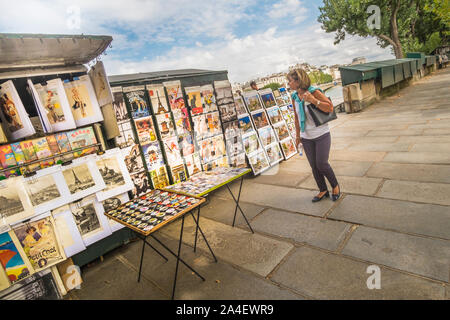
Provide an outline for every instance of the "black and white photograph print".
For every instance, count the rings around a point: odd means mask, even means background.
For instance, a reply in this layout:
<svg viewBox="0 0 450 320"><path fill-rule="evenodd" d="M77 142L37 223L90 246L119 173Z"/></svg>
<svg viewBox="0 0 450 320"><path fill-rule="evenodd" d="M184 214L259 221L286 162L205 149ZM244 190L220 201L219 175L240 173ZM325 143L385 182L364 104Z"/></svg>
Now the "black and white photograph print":
<svg viewBox="0 0 450 320"><path fill-rule="evenodd" d="M125 184L125 181L121 171L116 157L110 157L112 158L107 158L99 160L96 163L100 173L107 187L102 191L107 191L113 189L117 187Z"/></svg>
<svg viewBox="0 0 450 320"><path fill-rule="evenodd" d="M72 208L72 213L79 231L82 237L100 228L101 225L94 207L94 203L90 203L86 205L81 207L76 207Z"/></svg>
<svg viewBox="0 0 450 320"><path fill-rule="evenodd" d="M5 187L0 189L0 219L9 217L24 211L24 208L20 199L17 189Z"/></svg>
<svg viewBox="0 0 450 320"><path fill-rule="evenodd" d="M25 188L27 192L33 206L37 206L61 197L61 195L59 191L55 181L52 175L48 175L35 179L29 179L25 184Z"/></svg>
<svg viewBox="0 0 450 320"><path fill-rule="evenodd" d="M148 177L145 171L144 172L138 173L132 176L131 177L133 181L134 185L134 189L132 191L132 195L133 197L137 197L143 194L147 193L152 190L151 189Z"/></svg>
<svg viewBox="0 0 450 320"><path fill-rule="evenodd" d="M95 182L86 163L85 163L75 166L69 169L63 170L63 175L70 192L72 195L80 191L82 191L94 186Z"/></svg>
<svg viewBox="0 0 450 320"><path fill-rule="evenodd" d="M120 196L115 196L117 197L112 197L103 201L102 202L103 207L105 212L115 209L121 205L122 203Z"/></svg>

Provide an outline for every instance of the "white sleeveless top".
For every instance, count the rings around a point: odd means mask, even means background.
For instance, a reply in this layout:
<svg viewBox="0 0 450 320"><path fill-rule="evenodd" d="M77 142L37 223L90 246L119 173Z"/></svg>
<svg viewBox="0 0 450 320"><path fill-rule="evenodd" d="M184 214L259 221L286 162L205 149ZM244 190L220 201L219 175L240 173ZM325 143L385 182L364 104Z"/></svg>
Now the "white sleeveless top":
<svg viewBox="0 0 450 320"><path fill-rule="evenodd" d="M308 139L314 139L319 137L325 134L330 131L329 128L328 123L326 123L317 127L316 126L309 112L309 108L306 107L307 101L304 105L305 114L306 118L305 123L305 131L300 133L301 138ZM297 112L298 108L299 108L298 103L299 102L295 101L295 112Z"/></svg>

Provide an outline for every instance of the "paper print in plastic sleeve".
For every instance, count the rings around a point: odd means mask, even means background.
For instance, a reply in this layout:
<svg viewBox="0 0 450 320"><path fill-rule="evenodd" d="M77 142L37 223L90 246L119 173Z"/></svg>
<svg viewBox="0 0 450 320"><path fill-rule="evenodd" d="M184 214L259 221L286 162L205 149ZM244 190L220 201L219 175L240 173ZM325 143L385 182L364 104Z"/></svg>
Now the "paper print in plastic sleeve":
<svg viewBox="0 0 450 320"><path fill-rule="evenodd" d="M188 172L189 176L191 176L202 171L200 156L198 153L194 153L184 158L186 163L186 165Z"/></svg>
<svg viewBox="0 0 450 320"><path fill-rule="evenodd" d="M216 111L218 110L214 93L214 90L212 85L203 85L205 86L201 86L200 90L201 94L203 107L203 111L204 113Z"/></svg>
<svg viewBox="0 0 450 320"><path fill-rule="evenodd" d="M243 115L248 113L248 112L246 108L242 97L240 96L234 96L235 104L236 108L237 116Z"/></svg>
<svg viewBox="0 0 450 320"><path fill-rule="evenodd" d="M72 150L67 134L67 133L62 132L64 133L57 133L54 135L60 151L62 153L70 152ZM63 162L71 160L73 158L73 154L68 153L62 156L61 158Z"/></svg>
<svg viewBox="0 0 450 320"><path fill-rule="evenodd" d="M176 137L172 137L164 140L162 142L167 158L168 164L172 166L175 165L180 164L184 161L183 160L181 156L179 147L178 142L178 138Z"/></svg>
<svg viewBox="0 0 450 320"><path fill-rule="evenodd" d="M33 145L33 141L31 140L26 140L28 141L24 141L20 142L20 146L25 156L26 161L27 163L38 159L36 153L35 149ZM40 164L37 162L38 163L31 164L27 166L28 171L34 171L38 168L40 168Z"/></svg>
<svg viewBox="0 0 450 320"><path fill-rule="evenodd" d="M260 150L262 151L258 152L251 156L249 156L249 161L253 171L255 175L256 175L264 171L270 167L269 164L267 157L264 151Z"/></svg>
<svg viewBox="0 0 450 320"><path fill-rule="evenodd" d="M267 113L270 121L272 125L273 125L281 121L283 121L283 118L280 111L279 107L276 106L274 107L267 109Z"/></svg>
<svg viewBox="0 0 450 320"><path fill-rule="evenodd" d="M24 152L23 152L19 142L15 143L13 143L11 144L11 148L14 154L15 159L17 163L17 165L24 165L26 162L26 160ZM27 170L25 166L24 166L20 168L20 171L22 174L26 172Z"/></svg>
<svg viewBox="0 0 450 320"><path fill-rule="evenodd" d="M147 85L146 88L148 92L151 102L153 110L153 114L157 114L166 113L170 112L167 102L164 86L160 84L155 84L153 85Z"/></svg>
<svg viewBox="0 0 450 320"><path fill-rule="evenodd" d="M200 90L201 90L200 86L197 86L193 87L186 87L185 90L187 97L187 103L191 111L192 116L193 115L200 114L204 112L203 107L201 94Z"/></svg>
<svg viewBox="0 0 450 320"><path fill-rule="evenodd" d="M20 98L12 81L10 80L0 84L0 117L2 121L2 125L5 133L9 141L13 141L35 134L35 130L31 122Z"/></svg>
<svg viewBox="0 0 450 320"><path fill-rule="evenodd" d="M67 134L72 150L96 144L97 140L94 131L92 127L87 127L67 132ZM76 152L74 152L74 157L78 157L89 154L94 153L98 150L95 146L91 148L86 148Z"/></svg>
<svg viewBox="0 0 450 320"><path fill-rule="evenodd" d="M130 119L128 115L128 114L123 94L122 89L121 87L113 87L112 89L114 101L113 102L113 107L115 112L116 118L118 123L121 123Z"/></svg>
<svg viewBox="0 0 450 320"><path fill-rule="evenodd" d="M247 91L243 93L243 97L245 102L247 106L249 111L252 112L263 109L258 93L256 90L251 90L253 91Z"/></svg>
<svg viewBox="0 0 450 320"><path fill-rule="evenodd" d="M156 188L163 188L168 186L169 185L169 181L167 171L165 166L162 166L158 168L150 171L150 175L152 183L155 189Z"/></svg>
<svg viewBox="0 0 450 320"><path fill-rule="evenodd" d="M174 184L186 181L187 177L186 171L183 163L178 165L170 166L170 170L172 178Z"/></svg>
<svg viewBox="0 0 450 320"><path fill-rule="evenodd" d="M31 275L34 271L25 254L21 246L17 246L14 242L11 236L14 232L12 231L0 234L0 262L5 271L9 281L13 284Z"/></svg>
<svg viewBox="0 0 450 320"><path fill-rule="evenodd" d="M230 104L220 105L219 108L221 118L223 122L232 121L237 119L236 107L234 103L228 103Z"/></svg>
<svg viewBox="0 0 450 320"><path fill-rule="evenodd" d="M273 143L277 143L278 142L272 127L269 126L262 129L259 129L258 131L261 142L263 146L267 146Z"/></svg>
<svg viewBox="0 0 450 320"><path fill-rule="evenodd" d="M231 166L234 167L239 168L243 168L247 167L247 164L245 158L245 153L240 153L242 154L237 154L239 155L229 157Z"/></svg>
<svg viewBox="0 0 450 320"><path fill-rule="evenodd" d="M99 105L102 106L112 103L113 99L111 89L107 78L105 69L102 61L98 61L94 66L92 66L88 73L91 79Z"/></svg>
<svg viewBox="0 0 450 320"><path fill-rule="evenodd" d="M208 133L209 136L213 136L217 134L221 134L222 132L221 123L220 118L218 110L217 112L214 112L206 114L206 121Z"/></svg>
<svg viewBox="0 0 450 320"><path fill-rule="evenodd" d="M193 139L191 135L189 133L188 135L182 136L179 137L179 143L182 153L183 157L190 155L195 152L195 147Z"/></svg>
<svg viewBox="0 0 450 320"><path fill-rule="evenodd" d="M134 186L132 193L133 198L140 196L152 190L151 189L149 182L147 173L144 171L142 172L141 172L131 176Z"/></svg>
<svg viewBox="0 0 450 320"><path fill-rule="evenodd" d="M164 160L162 152L160 148L160 145L158 141L145 145L142 146L142 150L147 166L149 170L153 170L160 167L164 165Z"/></svg>
<svg viewBox="0 0 450 320"><path fill-rule="evenodd" d="M42 137L44 138L40 138L32 140L35 151L38 159L42 159L50 157L53 155L48 145L46 137ZM41 168L45 168L53 165L54 164L54 160L53 158L46 160L45 160L39 163Z"/></svg>
<svg viewBox="0 0 450 320"><path fill-rule="evenodd" d="M68 258L86 249L86 247L81 236L75 221L69 205L65 205L52 211L52 215L55 223L55 228L58 238L67 258Z"/></svg>
<svg viewBox="0 0 450 320"><path fill-rule="evenodd" d="M262 101L265 108L270 108L277 105L272 91L270 88L266 88L266 89L259 90L258 92L260 95Z"/></svg>
<svg viewBox="0 0 450 320"><path fill-rule="evenodd" d="M202 115L193 116L192 119L194 128L194 132L196 141L199 141L209 136L208 128L206 120L206 115L204 114L200 114Z"/></svg>
<svg viewBox="0 0 450 320"><path fill-rule="evenodd" d="M139 141L142 144L147 144L156 140L157 139L152 117L150 116L142 118L136 119L134 119L134 120Z"/></svg>
<svg viewBox="0 0 450 320"><path fill-rule="evenodd" d="M281 141L285 139L290 137L288 129L286 124L282 122L273 126L274 129L277 135L279 141Z"/></svg>
<svg viewBox="0 0 450 320"><path fill-rule="evenodd" d="M56 139L55 135L48 135L50 136L46 136L47 142L48 145L52 154L55 155L61 153L60 149L59 148L58 143ZM55 157L54 160L55 164L56 163L62 158L60 157Z"/></svg>
<svg viewBox="0 0 450 320"><path fill-rule="evenodd" d="M162 139L175 136L174 124L170 113L166 113L164 114L160 114L156 115L156 118L158 126L159 131Z"/></svg>
<svg viewBox="0 0 450 320"><path fill-rule="evenodd" d="M139 147L139 145L135 144L135 145L122 149L122 154L124 155L125 163L127 167L128 172L132 175L136 173L140 172L144 170L144 166Z"/></svg>
<svg viewBox="0 0 450 320"><path fill-rule="evenodd" d="M181 112L182 109L185 108L185 104L182 92L181 85L181 83L178 79L177 81L163 82L163 84L165 87L167 91L169 103L171 110L174 114Z"/></svg>
<svg viewBox="0 0 450 320"><path fill-rule="evenodd" d="M120 134L118 137L115 137L116 146L117 146L122 149L128 147L135 145L137 143L137 139L133 130L132 125L130 121L124 121L118 125Z"/></svg>
<svg viewBox="0 0 450 320"><path fill-rule="evenodd" d="M269 125L269 122L265 111L264 110L260 110L262 111L252 113L252 116L256 129L260 129Z"/></svg>
<svg viewBox="0 0 450 320"><path fill-rule="evenodd" d="M224 80L220 81L214 81L214 85L216 93L217 101L217 105L221 105L231 103L233 102L233 96L230 82L227 80Z"/></svg>
<svg viewBox="0 0 450 320"><path fill-rule="evenodd" d="M250 116L251 115L246 115L240 118L239 119L239 127L240 127L242 131L242 135L247 134L255 130L254 129Z"/></svg>
<svg viewBox="0 0 450 320"><path fill-rule="evenodd" d="M285 105L285 102L279 90L279 89L275 90L274 89L273 93L275 100L275 101L278 106L282 106Z"/></svg>
<svg viewBox="0 0 450 320"><path fill-rule="evenodd" d="M273 143L265 148L269 161L270 165L272 166L277 163L278 163L283 160L283 155L280 148L278 143Z"/></svg>
<svg viewBox="0 0 450 320"><path fill-rule="evenodd" d="M142 86L137 90L129 92L128 91L136 88L123 88L125 95L125 97L130 107L131 114L132 118L137 118L146 117L150 115L149 107L146 99L145 94L144 86Z"/></svg>
<svg viewBox="0 0 450 320"><path fill-rule="evenodd" d="M290 137L280 142L282 147L283 152L286 159L287 159L296 154L297 150L293 140Z"/></svg>
<svg viewBox="0 0 450 320"><path fill-rule="evenodd" d="M243 141L245 152L248 156L249 155L253 154L261 148L258 137L256 133L257 132L254 132L248 135L244 136L243 137Z"/></svg>

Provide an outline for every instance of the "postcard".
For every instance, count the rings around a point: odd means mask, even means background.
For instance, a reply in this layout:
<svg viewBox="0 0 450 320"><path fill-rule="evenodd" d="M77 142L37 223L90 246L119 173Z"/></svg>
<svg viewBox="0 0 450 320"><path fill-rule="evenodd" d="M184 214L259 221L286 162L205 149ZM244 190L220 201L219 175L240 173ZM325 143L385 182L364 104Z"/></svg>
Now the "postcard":
<svg viewBox="0 0 450 320"><path fill-rule="evenodd" d="M282 147L282 150L286 159L287 159L295 155L297 151L296 147L293 140L289 137L282 141L280 143Z"/></svg>
<svg viewBox="0 0 450 320"><path fill-rule="evenodd" d="M262 103L261 102L257 91L255 90L251 90L253 91L247 91L243 93L243 97L249 111L252 112L263 109Z"/></svg>
<svg viewBox="0 0 450 320"><path fill-rule="evenodd" d="M279 89L275 90L274 89L273 93L275 100L276 104L279 106L283 106L285 105L285 101L281 95L280 91L279 90Z"/></svg>
<svg viewBox="0 0 450 320"><path fill-rule="evenodd" d="M146 88L150 98L153 110L153 114L158 114L167 113L170 111L167 102L166 94L164 88L165 87L161 84L154 84L150 85L147 85Z"/></svg>
<svg viewBox="0 0 450 320"><path fill-rule="evenodd" d="M270 167L269 164L267 157L264 151L262 149L261 151L254 154L254 155L247 157L249 158L249 162L255 175L261 173Z"/></svg>
<svg viewBox="0 0 450 320"><path fill-rule="evenodd" d="M283 122L280 123L273 126L273 127L277 135L279 141L281 141L285 139L290 137L287 125Z"/></svg>
<svg viewBox="0 0 450 320"><path fill-rule="evenodd" d="M269 145L273 143L277 143L278 142L272 127L268 126L264 128L258 130L258 132L261 142L264 147Z"/></svg>
<svg viewBox="0 0 450 320"><path fill-rule="evenodd" d="M245 152L247 155L251 155L253 154L261 148L260 146L260 142L256 133L257 132L252 132L252 133L245 135L242 138L244 146Z"/></svg>
<svg viewBox="0 0 450 320"><path fill-rule="evenodd" d="M246 160L245 153L240 153L242 154L236 154L238 155L229 157L231 166L237 168L246 168L247 166Z"/></svg>
<svg viewBox="0 0 450 320"><path fill-rule="evenodd" d="M264 127L269 125L269 122L265 111L263 110L259 111L257 111L252 113L252 118L254 122L256 129L260 129Z"/></svg>
<svg viewBox="0 0 450 320"><path fill-rule="evenodd" d="M253 126L253 124L251 120L250 115L246 115L244 116L239 118L239 127L240 127L242 131L242 135L249 133L255 130Z"/></svg>
<svg viewBox="0 0 450 320"><path fill-rule="evenodd" d="M272 166L277 163L278 163L283 160L283 155L281 151L280 147L278 143L273 143L265 148L269 161L270 165Z"/></svg>
<svg viewBox="0 0 450 320"><path fill-rule="evenodd" d="M259 94L261 98L263 105L266 109L271 107L276 106L276 102L272 91L270 88L266 88L268 89L263 89L258 91Z"/></svg>
<svg viewBox="0 0 450 320"><path fill-rule="evenodd" d="M283 121L283 118L280 111L279 107L276 106L268 109L267 110L267 114L272 125L273 125L281 121Z"/></svg>

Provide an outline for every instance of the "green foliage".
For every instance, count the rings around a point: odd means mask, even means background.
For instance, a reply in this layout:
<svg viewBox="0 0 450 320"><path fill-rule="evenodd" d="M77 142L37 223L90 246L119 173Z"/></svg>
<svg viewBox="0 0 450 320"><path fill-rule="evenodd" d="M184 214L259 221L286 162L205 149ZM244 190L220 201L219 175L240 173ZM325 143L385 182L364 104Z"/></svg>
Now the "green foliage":
<svg viewBox="0 0 450 320"><path fill-rule="evenodd" d="M312 84L320 84L332 82L333 80L332 76L321 71L315 71L308 73L309 76Z"/></svg>
<svg viewBox="0 0 450 320"><path fill-rule="evenodd" d="M282 88L282 85L278 83L271 83L266 85L261 89L264 89L269 88L273 91L274 91L280 88L281 86Z"/></svg>

